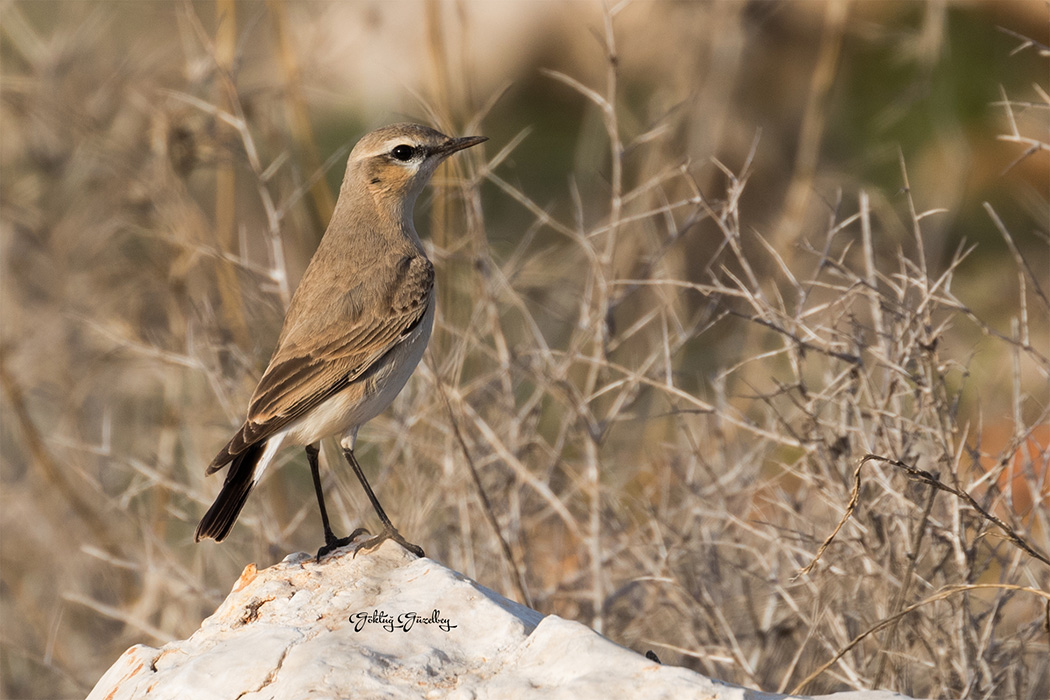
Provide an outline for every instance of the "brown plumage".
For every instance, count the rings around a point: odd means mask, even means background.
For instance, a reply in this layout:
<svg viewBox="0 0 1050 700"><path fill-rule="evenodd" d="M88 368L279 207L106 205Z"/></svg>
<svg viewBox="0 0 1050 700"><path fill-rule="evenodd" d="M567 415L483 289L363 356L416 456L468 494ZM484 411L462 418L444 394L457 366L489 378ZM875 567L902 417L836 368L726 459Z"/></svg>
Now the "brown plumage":
<svg viewBox="0 0 1050 700"><path fill-rule="evenodd" d="M369 133L352 150L333 217L289 305L277 347L249 403L247 420L207 468L208 475L229 465L223 489L196 529L196 539L211 538L221 541L227 536L250 492L282 445L306 445L327 540L318 557L345 542L334 537L329 526L318 475L316 442L330 435L338 436L348 462L358 476L385 528L368 546L390 537L422 556L422 550L404 540L383 512L352 453L358 428L386 408L401 389L422 356L432 328L434 272L411 221L414 202L439 163L453 153L486 140L482 137L451 138L425 126L398 123Z"/></svg>

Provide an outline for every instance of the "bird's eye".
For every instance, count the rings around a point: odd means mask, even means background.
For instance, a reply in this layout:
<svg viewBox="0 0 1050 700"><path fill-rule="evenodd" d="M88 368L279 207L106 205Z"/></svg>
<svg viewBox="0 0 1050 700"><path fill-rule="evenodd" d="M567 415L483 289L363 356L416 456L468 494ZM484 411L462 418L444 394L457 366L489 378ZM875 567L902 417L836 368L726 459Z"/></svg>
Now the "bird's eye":
<svg viewBox="0 0 1050 700"><path fill-rule="evenodd" d="M391 154L397 160L405 162L410 160L415 154L415 149L408 145L401 144L392 149Z"/></svg>

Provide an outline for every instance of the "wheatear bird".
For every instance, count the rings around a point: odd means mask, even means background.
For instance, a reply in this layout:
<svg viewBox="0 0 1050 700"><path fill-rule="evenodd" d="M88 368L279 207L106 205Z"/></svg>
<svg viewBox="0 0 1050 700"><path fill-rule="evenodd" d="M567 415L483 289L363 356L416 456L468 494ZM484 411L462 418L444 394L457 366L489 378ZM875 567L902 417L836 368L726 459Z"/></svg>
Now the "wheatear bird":
<svg viewBox="0 0 1050 700"><path fill-rule="evenodd" d="M333 535L325 507L318 466L318 441L327 436L338 435L345 457L359 479L385 530L363 546L370 549L389 537L421 557L423 549L406 541L391 523L369 485L352 451L359 427L385 409L399 393L420 360L431 334L434 314L434 272L412 222L414 203L439 164L451 154L485 141L486 137L450 138L430 128L412 124L394 124L366 134L352 150L332 219L289 305L277 347L251 399L245 423L207 468L208 475L229 464L222 490L197 527L195 539L212 538L220 542L227 536L249 495L281 448L290 445L305 446L323 523L325 541L316 558L346 544L363 529L342 540Z"/></svg>

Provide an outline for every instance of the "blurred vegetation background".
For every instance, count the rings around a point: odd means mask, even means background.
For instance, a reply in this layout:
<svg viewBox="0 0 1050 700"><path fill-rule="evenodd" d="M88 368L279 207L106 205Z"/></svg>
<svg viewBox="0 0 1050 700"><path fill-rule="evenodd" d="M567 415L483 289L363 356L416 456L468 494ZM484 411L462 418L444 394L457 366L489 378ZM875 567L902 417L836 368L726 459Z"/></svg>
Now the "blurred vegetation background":
<svg viewBox="0 0 1050 700"><path fill-rule="evenodd" d="M285 306L326 225L349 148L367 130L392 121L421 121L455 135L482 133L492 140L439 174L415 216L439 271L439 320L426 360L393 408L362 430L360 458L395 524L433 557L538 610L584 621L625 645L721 679L779 692L878 687L926 697L1043 698L1050 694L1047 495L1050 389L1048 4L1034 1L526 2L443 0L332 2L34 2L0 3L0 191L2 366L0 494L0 693L6 698L82 697L127 646L186 637L212 612L249 561L265 566L322 541L306 460L291 450L255 494L227 543L194 545L191 532L220 485L203 470L237 425L276 339ZM326 483L340 529L348 531L371 511L336 454ZM847 511L851 516L808 573L805 568Z"/></svg>

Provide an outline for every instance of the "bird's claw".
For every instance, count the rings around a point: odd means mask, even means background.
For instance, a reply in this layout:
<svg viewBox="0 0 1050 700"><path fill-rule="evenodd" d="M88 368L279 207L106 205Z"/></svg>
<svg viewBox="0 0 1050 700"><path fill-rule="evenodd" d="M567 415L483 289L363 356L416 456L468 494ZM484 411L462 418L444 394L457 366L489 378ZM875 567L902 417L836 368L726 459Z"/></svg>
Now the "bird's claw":
<svg viewBox="0 0 1050 700"><path fill-rule="evenodd" d="M356 529L349 535L343 538L337 538L329 531L325 533L326 544L318 549L314 562L319 563L322 558L337 549L349 545L358 537L363 534L371 534L367 529L362 527Z"/></svg>
<svg viewBox="0 0 1050 700"><path fill-rule="evenodd" d="M419 546L409 542L394 528L389 528L377 535L363 542L356 547L354 553L355 558L360 551L371 551L387 540L393 540L399 544L405 549L420 558L425 556L424 550Z"/></svg>

